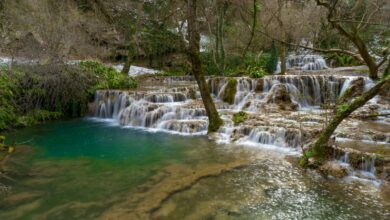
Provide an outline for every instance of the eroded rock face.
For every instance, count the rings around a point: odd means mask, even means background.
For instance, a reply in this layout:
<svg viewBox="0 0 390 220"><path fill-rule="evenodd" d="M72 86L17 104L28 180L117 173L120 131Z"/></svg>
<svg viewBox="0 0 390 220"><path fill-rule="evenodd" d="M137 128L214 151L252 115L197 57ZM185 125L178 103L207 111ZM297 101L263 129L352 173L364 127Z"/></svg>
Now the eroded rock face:
<svg viewBox="0 0 390 220"><path fill-rule="evenodd" d="M338 100L338 103L347 103L351 101L353 99L361 95L364 91L365 83L364 78L360 77L352 81L347 89L342 95L341 99Z"/></svg>
<svg viewBox="0 0 390 220"><path fill-rule="evenodd" d="M321 166L320 165L319 171L325 176L332 176L338 178L342 178L348 175L348 171L347 168L338 163L331 161L329 161L327 162Z"/></svg>
<svg viewBox="0 0 390 220"><path fill-rule="evenodd" d="M274 104L281 110L297 110L299 107L299 105L293 101L290 94L287 86L283 84L279 84L274 86L271 90L269 96L268 94L267 103L270 104Z"/></svg>

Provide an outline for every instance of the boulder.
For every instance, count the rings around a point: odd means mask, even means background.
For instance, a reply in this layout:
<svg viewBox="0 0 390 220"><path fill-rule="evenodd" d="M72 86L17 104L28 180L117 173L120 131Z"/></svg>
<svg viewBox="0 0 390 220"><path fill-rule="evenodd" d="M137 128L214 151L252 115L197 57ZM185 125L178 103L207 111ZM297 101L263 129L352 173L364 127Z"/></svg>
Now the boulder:
<svg viewBox="0 0 390 220"><path fill-rule="evenodd" d="M319 170L323 175L328 176L332 176L338 178L342 178L348 175L348 171L346 167L342 165L332 161L329 161L327 162L321 166L320 166Z"/></svg>
<svg viewBox="0 0 390 220"><path fill-rule="evenodd" d="M270 104L274 104L281 110L296 110L300 107L299 106L296 102L293 101L286 85L284 84L276 84L278 85L274 85L269 94L267 98L267 103Z"/></svg>
<svg viewBox="0 0 390 220"><path fill-rule="evenodd" d="M363 94L364 90L365 83L364 78L360 77L352 81L350 85L347 89L342 95L338 101L338 104L347 103L348 103L353 99Z"/></svg>

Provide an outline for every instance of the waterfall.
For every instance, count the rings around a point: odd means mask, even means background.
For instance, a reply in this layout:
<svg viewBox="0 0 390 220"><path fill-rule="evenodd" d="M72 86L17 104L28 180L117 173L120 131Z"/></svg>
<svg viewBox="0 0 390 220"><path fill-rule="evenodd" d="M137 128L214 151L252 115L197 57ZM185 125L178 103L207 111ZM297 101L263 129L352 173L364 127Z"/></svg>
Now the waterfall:
<svg viewBox="0 0 390 220"><path fill-rule="evenodd" d="M279 104L281 91L282 98L289 97L291 105L308 108L317 108L322 104L337 99L351 84L356 77L352 77L317 75L276 75L255 79L244 77L237 77L236 92L233 105L222 101L223 94L229 80L223 77L210 78L207 80L217 107L224 121L224 126L219 130L220 136L228 142L233 140L263 145L272 145L281 148L299 148L302 144L302 136L301 131L295 128L286 128L282 125L248 126L235 125L232 121L232 112L245 111L251 114L255 114L271 106ZM137 91L104 90L96 92L93 113L93 117L114 120L122 126L145 128L183 134L207 134L208 120L197 86L191 77L178 77L176 78L167 78L163 79L164 86L153 86ZM286 111L294 111L298 108L287 108ZM370 81L366 79L365 85L369 85Z"/></svg>
<svg viewBox="0 0 390 220"><path fill-rule="evenodd" d="M237 90L234 101L234 109L239 110L241 110L246 103L248 99L253 93L255 88L256 88L256 84L255 80L247 79L248 78L237 79Z"/></svg>
<svg viewBox="0 0 390 220"><path fill-rule="evenodd" d="M362 171L367 172L373 175L375 175L376 170L375 165L376 158L377 157L373 156L369 158L362 158L363 161L362 166Z"/></svg>
<svg viewBox="0 0 390 220"><path fill-rule="evenodd" d="M343 156L341 157L339 161L345 164L348 164L349 160L349 152L345 152Z"/></svg>
<svg viewBox="0 0 390 220"><path fill-rule="evenodd" d="M292 68L299 69L309 71L316 70L320 70L328 68L325 59L321 56L319 55L310 54L306 55L291 55L287 56L286 61L286 68L289 69L294 69ZM281 71L281 63L279 60L277 67L276 73L280 73Z"/></svg>
<svg viewBox="0 0 390 220"><path fill-rule="evenodd" d="M290 147L291 148L296 148L301 146L302 142L301 140L302 136L301 132L294 130L290 130L285 128L277 127L259 127L257 128L249 128L250 131L248 135L237 142L242 143L246 143L250 142L255 144L272 145L284 148ZM244 129L243 132L247 132L248 129Z"/></svg>
<svg viewBox="0 0 390 220"><path fill-rule="evenodd" d="M128 126L168 130L176 132L193 134L207 131L207 121L205 109L186 106L190 90L185 88L172 88L165 91L135 92L111 91L97 91L95 97L95 111L94 116L100 118L110 118L118 121L121 126Z"/></svg>

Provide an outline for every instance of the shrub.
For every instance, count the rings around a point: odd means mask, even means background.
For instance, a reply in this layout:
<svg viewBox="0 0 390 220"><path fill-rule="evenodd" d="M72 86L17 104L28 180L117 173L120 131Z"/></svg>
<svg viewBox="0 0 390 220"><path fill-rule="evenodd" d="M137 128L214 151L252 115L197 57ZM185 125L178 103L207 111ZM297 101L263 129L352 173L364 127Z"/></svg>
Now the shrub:
<svg viewBox="0 0 390 220"><path fill-rule="evenodd" d="M96 61L82 61L79 65L83 71L92 72L95 78L97 83L93 90L100 89L128 89L137 87L137 83L132 77L122 74L118 72L113 68Z"/></svg>
<svg viewBox="0 0 390 220"><path fill-rule="evenodd" d="M0 130L4 130L5 129L16 120L15 109L12 103L12 100L14 96L14 94L12 90L15 86L13 78L9 76L8 71L4 68L0 68Z"/></svg>
<svg viewBox="0 0 390 220"><path fill-rule="evenodd" d="M261 78L265 76L266 74L266 72L260 67L248 67L247 71L248 75L252 78Z"/></svg>
<svg viewBox="0 0 390 220"><path fill-rule="evenodd" d="M358 65L358 63L353 57L349 55L343 54L331 53L333 54L329 54L326 58L329 60L333 60L336 67L349 66L353 66Z"/></svg>
<svg viewBox="0 0 390 220"><path fill-rule="evenodd" d="M200 57L202 65L203 70L206 75L218 75L219 73L217 66L214 64L212 54L207 52L202 52L201 54L200 52Z"/></svg>
<svg viewBox="0 0 390 220"><path fill-rule="evenodd" d="M16 122L16 126L19 127L24 127L33 125L39 123L55 120L61 119L63 116L64 115L60 112L52 112L45 110L33 110L29 112L26 115L18 117Z"/></svg>
<svg viewBox="0 0 390 220"><path fill-rule="evenodd" d="M97 82L97 81L93 73L81 70L79 67L62 65L32 65L18 67L20 72L17 75L18 79L16 88L14 90L15 95L14 99L17 109L19 115L25 115L34 109L44 110L52 112L61 112L64 117L76 117L83 116L87 111L87 104L90 97L91 93Z"/></svg>

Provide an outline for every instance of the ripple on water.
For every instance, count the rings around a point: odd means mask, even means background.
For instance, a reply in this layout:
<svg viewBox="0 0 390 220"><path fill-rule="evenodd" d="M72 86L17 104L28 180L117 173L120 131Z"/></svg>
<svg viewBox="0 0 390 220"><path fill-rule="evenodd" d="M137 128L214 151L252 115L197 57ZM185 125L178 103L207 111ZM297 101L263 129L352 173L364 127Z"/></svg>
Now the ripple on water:
<svg viewBox="0 0 390 220"><path fill-rule="evenodd" d="M11 184L13 192L0 202L0 219L95 219L105 216L114 216L121 212L124 219L138 207L147 214L160 219L300 219L389 219L389 198L382 199L378 188L357 182L344 182L337 180L326 180L310 172L303 171L284 158L289 154L262 148L231 145L218 145L204 137L186 137L157 132L153 134L139 130L108 126L104 123L88 120L77 120L49 124L22 130L9 135L9 140L22 141L32 139L31 144L36 150L31 161L24 161L31 169L27 170L24 176L18 177L17 183ZM136 195L140 195L137 200L130 200Z"/></svg>

